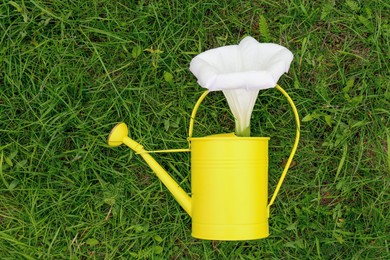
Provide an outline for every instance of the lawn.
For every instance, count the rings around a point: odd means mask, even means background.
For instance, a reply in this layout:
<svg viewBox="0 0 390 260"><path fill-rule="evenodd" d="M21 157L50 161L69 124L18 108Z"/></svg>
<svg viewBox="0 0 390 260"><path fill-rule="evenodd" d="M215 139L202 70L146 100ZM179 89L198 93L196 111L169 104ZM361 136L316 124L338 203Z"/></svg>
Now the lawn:
<svg viewBox="0 0 390 260"><path fill-rule="evenodd" d="M286 0L280 1L111 1L7 0L0 4L0 259L390 259L390 235L390 159L389 2L384 0L368 1L359 0L327 1ZM296 155L279 195L271 209L269 238L259 240L231 242L199 240L191 237L191 220L140 157L125 147L109 148L106 137L117 122L127 122L131 136L149 150L186 148L190 113L196 101L203 91L188 68L192 58L208 49L237 43L248 34L261 42L273 42L285 46L295 54L289 72L278 81L295 102L301 118L301 139ZM293 114L284 97L273 88L260 92L251 120L252 136L271 136L269 156L269 194L273 191L294 142L295 126ZM200 136L234 131L234 119L221 92L212 92L202 105L197 116L195 135ZM190 194L190 164L188 152L153 155Z"/></svg>

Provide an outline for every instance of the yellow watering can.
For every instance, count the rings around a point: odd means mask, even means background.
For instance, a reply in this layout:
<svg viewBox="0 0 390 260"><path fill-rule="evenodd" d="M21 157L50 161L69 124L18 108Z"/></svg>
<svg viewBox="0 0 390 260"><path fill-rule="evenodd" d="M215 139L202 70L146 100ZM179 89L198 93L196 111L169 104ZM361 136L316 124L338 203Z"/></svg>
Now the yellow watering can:
<svg viewBox="0 0 390 260"><path fill-rule="evenodd" d="M270 202L268 204L268 141L269 137L236 137L234 133L213 135L199 138L192 137L193 128L195 116L200 104L209 92L207 90L198 100L192 112L189 130L189 142L190 148L186 149L165 150L152 152L176 152L191 151L191 177L192 197L190 197L155 160L140 144L128 137L128 129L125 123L119 123L112 130L108 138L108 145L113 146L118 146L124 143L142 157L183 208L192 217L192 237L210 240L248 240L264 238L269 236L268 220L270 207L273 203L280 189L298 145L300 130L299 116L293 101L279 85L275 87L286 97L294 112L296 123L296 138L292 150Z"/></svg>

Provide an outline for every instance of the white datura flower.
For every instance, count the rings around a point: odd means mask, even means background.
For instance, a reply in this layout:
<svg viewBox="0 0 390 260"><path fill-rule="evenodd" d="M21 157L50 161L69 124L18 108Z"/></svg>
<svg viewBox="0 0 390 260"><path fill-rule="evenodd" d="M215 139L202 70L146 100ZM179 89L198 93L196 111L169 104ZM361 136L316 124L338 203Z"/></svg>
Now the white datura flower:
<svg viewBox="0 0 390 260"><path fill-rule="evenodd" d="M277 44L269 43L260 43L248 35L237 45L226 46L208 50L200 54L193 58L190 64L190 70L196 77L200 85L210 91L223 91L236 122L236 134L240 136L250 136L250 120L254 105L260 90L275 87L281 75L288 71L294 55L286 48Z"/></svg>

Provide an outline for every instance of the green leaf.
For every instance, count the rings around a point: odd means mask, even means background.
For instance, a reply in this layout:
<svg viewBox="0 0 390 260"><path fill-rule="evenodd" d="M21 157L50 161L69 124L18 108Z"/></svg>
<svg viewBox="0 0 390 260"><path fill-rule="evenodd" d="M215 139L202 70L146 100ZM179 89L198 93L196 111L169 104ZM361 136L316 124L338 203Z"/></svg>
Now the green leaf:
<svg viewBox="0 0 390 260"><path fill-rule="evenodd" d="M387 138L387 151L388 163L388 167L390 171L390 136L389 132L386 132Z"/></svg>
<svg viewBox="0 0 390 260"><path fill-rule="evenodd" d="M336 174L336 180L339 175L342 169L346 159L347 158L348 146L347 144L344 144L343 149L343 154L339 163ZM336 189L340 189L341 187L338 188L339 183L338 185L337 183Z"/></svg>
<svg viewBox="0 0 390 260"><path fill-rule="evenodd" d="M144 50L153 54L159 54L163 53L163 51L159 49L147 48Z"/></svg>
<svg viewBox="0 0 390 260"><path fill-rule="evenodd" d="M372 32L374 31L374 27L371 21L364 17L365 16L360 15L359 14L358 19L368 30Z"/></svg>
<svg viewBox="0 0 390 260"><path fill-rule="evenodd" d="M14 151L8 156L11 160L14 159L18 152L19 151Z"/></svg>
<svg viewBox="0 0 390 260"><path fill-rule="evenodd" d="M350 91L354 85L355 78L354 80L354 78L351 78L347 81L346 86L341 90L345 93L346 93Z"/></svg>
<svg viewBox="0 0 390 260"><path fill-rule="evenodd" d="M178 116L174 122L171 122L171 126L175 128L178 128L180 125L180 116L179 118Z"/></svg>
<svg viewBox="0 0 390 260"><path fill-rule="evenodd" d="M339 243L342 244L345 242L342 236L337 234L334 234L334 236Z"/></svg>
<svg viewBox="0 0 390 260"><path fill-rule="evenodd" d="M17 3L13 1L9 1L9 4L16 8L17 11L21 13L23 10L23 8Z"/></svg>
<svg viewBox="0 0 390 260"><path fill-rule="evenodd" d="M139 224L137 225L135 225L134 228L135 232L138 233L145 232L146 230L144 226Z"/></svg>
<svg viewBox="0 0 390 260"><path fill-rule="evenodd" d="M20 168L24 167L27 163L27 160L23 160L18 162L17 162L15 166L17 167L15 168Z"/></svg>
<svg viewBox="0 0 390 260"><path fill-rule="evenodd" d="M309 114L305 116L302 120L302 122L307 122L312 120L315 119L311 114Z"/></svg>
<svg viewBox="0 0 390 260"><path fill-rule="evenodd" d="M295 248L296 248L296 243L292 241L290 242L284 243L284 247Z"/></svg>
<svg viewBox="0 0 390 260"><path fill-rule="evenodd" d="M161 254L163 251L163 247L159 246L154 246L154 253L157 254Z"/></svg>
<svg viewBox="0 0 390 260"><path fill-rule="evenodd" d="M357 128L367 125L367 122L363 120L364 121L359 121L355 123L350 127L352 128Z"/></svg>
<svg viewBox="0 0 390 260"><path fill-rule="evenodd" d="M140 46L136 46L132 48L132 57L135 58L136 58L141 55L142 52L142 48Z"/></svg>
<svg viewBox="0 0 390 260"><path fill-rule="evenodd" d="M324 118L328 126L331 127L332 126L332 122L331 117L330 115L324 115Z"/></svg>
<svg viewBox="0 0 390 260"><path fill-rule="evenodd" d="M367 16L368 19L372 18L372 10L367 6L366 5L365 9Z"/></svg>
<svg viewBox="0 0 390 260"><path fill-rule="evenodd" d="M12 190L19 184L19 180L14 180L9 184L8 189L11 190Z"/></svg>
<svg viewBox="0 0 390 260"><path fill-rule="evenodd" d="M173 81L173 75L170 73L166 71L165 70L163 76L165 81L169 83L172 83Z"/></svg>
<svg viewBox="0 0 390 260"><path fill-rule="evenodd" d="M363 97L364 96L357 96L353 97L350 101L352 103L356 105L362 103Z"/></svg>
<svg viewBox="0 0 390 260"><path fill-rule="evenodd" d="M347 0L346 3L346 4L351 10L355 12L359 10L360 9L358 3L355 3L357 2L351 0Z"/></svg>
<svg viewBox="0 0 390 260"><path fill-rule="evenodd" d="M5 178L4 179L3 170L6 168L3 165L3 161L4 155L3 157L3 152L1 152L0 161L0 176L2 180L6 187L9 187L9 185Z"/></svg>
<svg viewBox="0 0 390 260"><path fill-rule="evenodd" d="M300 84L298 80L295 80L294 83L294 88L299 89L300 88Z"/></svg>
<svg viewBox="0 0 390 260"><path fill-rule="evenodd" d="M322 8L321 16L320 19L323 20L332 12L333 8L331 4L327 3L328 4L325 4Z"/></svg>
<svg viewBox="0 0 390 260"><path fill-rule="evenodd" d="M305 240L301 239L297 239L296 242L296 246L297 244L298 248L303 249L305 248L304 242L303 241Z"/></svg>
<svg viewBox="0 0 390 260"><path fill-rule="evenodd" d="M107 197L109 198L104 198L103 202L104 200L104 204L105 203L111 206L115 205L116 201L115 197Z"/></svg>
<svg viewBox="0 0 390 260"><path fill-rule="evenodd" d="M343 180L342 180L338 182L336 186L337 191L338 190L342 189L342 188L344 185L345 184Z"/></svg>
<svg viewBox="0 0 390 260"><path fill-rule="evenodd" d="M163 241L163 238L161 236L157 235L155 235L154 238L158 243L159 241L159 243Z"/></svg>
<svg viewBox="0 0 390 260"><path fill-rule="evenodd" d="M91 238L87 240L86 243L87 244L90 246L94 246L99 244L100 243L97 239L93 238Z"/></svg>
<svg viewBox="0 0 390 260"><path fill-rule="evenodd" d="M13 164L12 160L8 157L4 157L5 162L10 166L11 166L12 168Z"/></svg>
<svg viewBox="0 0 390 260"><path fill-rule="evenodd" d="M165 131L168 131L170 126L170 121L168 119L164 119L164 127Z"/></svg>
<svg viewBox="0 0 390 260"><path fill-rule="evenodd" d="M297 228L297 222L295 222L291 224L285 229L291 231L292 230L296 230Z"/></svg>
<svg viewBox="0 0 390 260"><path fill-rule="evenodd" d="M270 42L271 38L268 27L267 22L264 16L262 15L261 14L259 21L260 34L261 34L263 42Z"/></svg>

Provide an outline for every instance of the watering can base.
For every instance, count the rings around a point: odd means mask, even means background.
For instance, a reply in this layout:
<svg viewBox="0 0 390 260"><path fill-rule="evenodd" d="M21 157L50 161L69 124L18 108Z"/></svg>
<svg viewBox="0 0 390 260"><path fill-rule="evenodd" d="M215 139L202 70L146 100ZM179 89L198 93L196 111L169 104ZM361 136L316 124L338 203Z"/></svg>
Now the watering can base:
<svg viewBox="0 0 390 260"><path fill-rule="evenodd" d="M207 240L237 241L240 240L253 240L265 238L269 236L269 231L268 220L267 222L258 224L250 225L207 225L196 223L192 223L192 236L195 238Z"/></svg>

